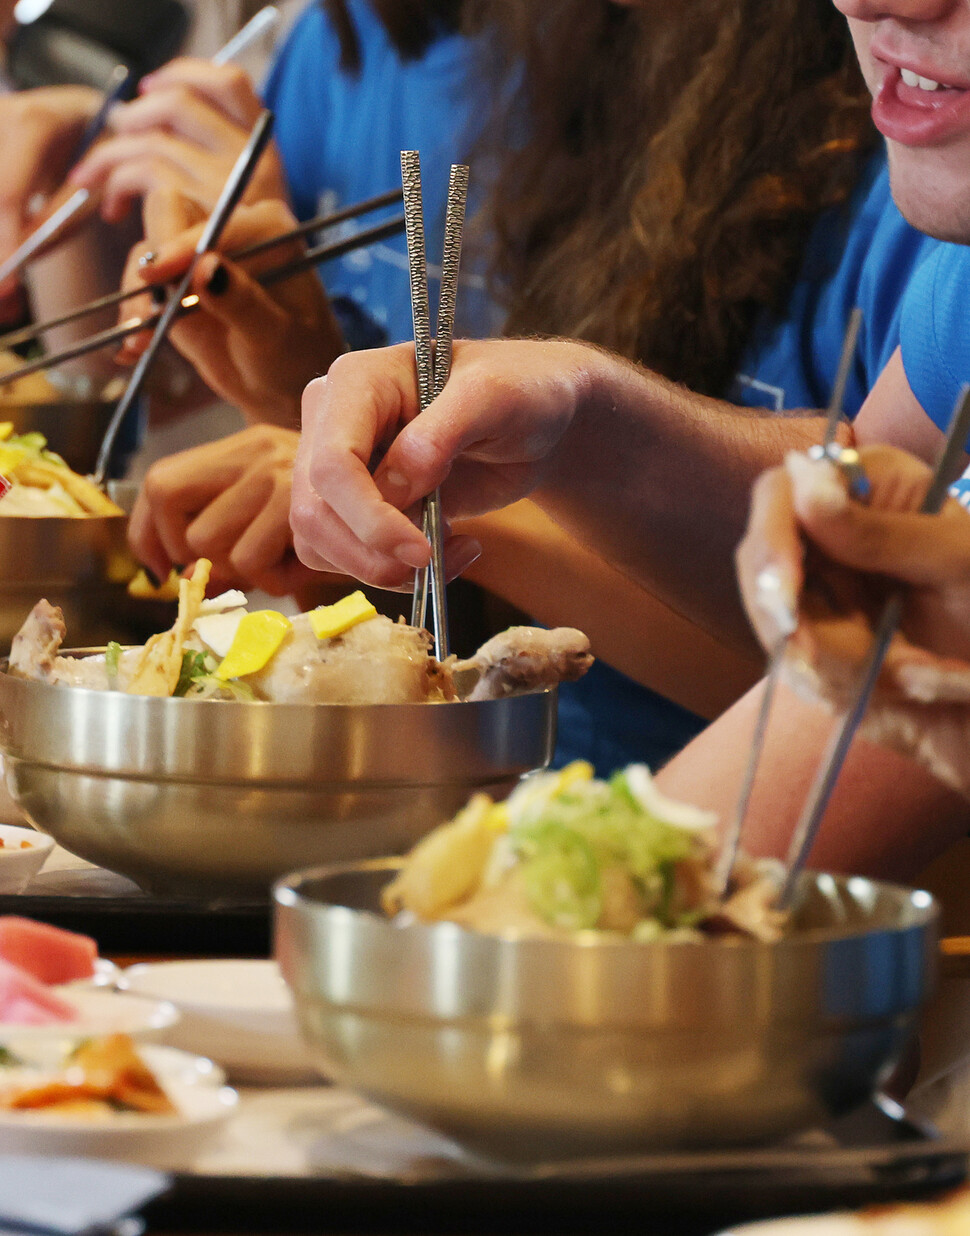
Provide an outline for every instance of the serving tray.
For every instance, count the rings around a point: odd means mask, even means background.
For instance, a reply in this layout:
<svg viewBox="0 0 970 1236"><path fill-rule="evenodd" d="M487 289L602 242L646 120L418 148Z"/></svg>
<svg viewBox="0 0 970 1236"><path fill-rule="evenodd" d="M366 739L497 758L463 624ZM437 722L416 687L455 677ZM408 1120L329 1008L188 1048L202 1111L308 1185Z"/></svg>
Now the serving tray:
<svg viewBox="0 0 970 1236"><path fill-rule="evenodd" d="M699 1236L745 1219L854 1206L926 1195L960 1183L967 1173L967 1146L938 1138L933 1130L908 1119L892 1101L880 1100L828 1127L767 1148L684 1153L519 1167L472 1159L444 1138L374 1106L337 1087L310 1087L285 1091L245 1092L227 1144L173 1177L173 1189L147 1212L155 1229L200 1228L216 1213L221 1230L528 1232L553 1229L559 1233L636 1231L641 1236Z"/></svg>

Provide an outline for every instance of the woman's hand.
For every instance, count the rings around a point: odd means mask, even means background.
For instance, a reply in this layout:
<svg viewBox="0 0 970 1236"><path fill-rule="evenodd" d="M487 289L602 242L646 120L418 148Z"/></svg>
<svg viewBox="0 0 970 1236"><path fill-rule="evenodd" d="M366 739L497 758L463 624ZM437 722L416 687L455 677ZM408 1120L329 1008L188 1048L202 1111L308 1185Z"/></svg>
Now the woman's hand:
<svg viewBox="0 0 970 1236"><path fill-rule="evenodd" d="M601 354L582 345L556 342L456 342L451 378L440 397L420 416L412 344L338 357L326 378L310 384L303 399L303 434L297 461L292 516L295 545L301 560L317 569L343 571L377 587L408 587L414 569L429 562L429 544L413 521L419 500L440 485L445 515L449 520L502 508L542 485L554 466L556 453L589 385L589 370ZM464 570L481 551L476 541L456 533L445 538L446 569L450 578Z"/></svg>
<svg viewBox="0 0 970 1236"><path fill-rule="evenodd" d="M247 74L235 65L217 66L206 60L181 58L141 80L138 98L111 110L111 135L102 139L70 174L72 184L102 193L102 217L114 223L126 216L133 204L157 190L177 191L190 198L207 215L211 210L263 107ZM268 198L286 199L287 193L281 164L275 147L270 146L259 162L244 199L253 202Z"/></svg>
<svg viewBox="0 0 970 1236"><path fill-rule="evenodd" d="M312 269L265 290L253 275L303 255L303 242L292 242L258 255L243 267L213 253L205 255L197 264L192 290L200 297L200 308L174 324L169 339L214 393L239 408L249 420L298 428L302 389L343 350L343 339L318 276ZM190 263L202 228L197 207L180 195L161 192L150 195L145 208L146 240L130 254L122 285L129 288L178 280ZM237 207L220 240L219 251L230 251L288 232L295 226L295 219L282 201L268 201ZM134 362L151 336L144 332L127 340L121 357ZM126 302L121 317L146 314L152 308L148 294L136 302ZM149 248L158 256L146 267L140 261Z"/></svg>
<svg viewBox="0 0 970 1236"><path fill-rule="evenodd" d="M830 462L813 462L803 455L790 455L786 466L766 473L755 487L748 530L738 552L739 579L748 612L765 647L774 647L781 635L791 634L786 670L797 688L840 707L851 697L872 643L873 625L891 589L905 588L904 618L888 654L864 728L866 736L915 757L948 784L970 795L970 514L950 498L937 516L918 513L932 476L928 466L894 447L865 447L859 454L873 491L865 507L849 498L842 476Z"/></svg>
<svg viewBox="0 0 970 1236"><path fill-rule="evenodd" d="M212 561L212 577L223 586L258 587L275 595L286 595L320 578L299 563L293 553L288 519L293 469L298 433L271 426L256 426L216 442L191 449L159 461L148 471L130 520L129 539L135 555L163 580L173 565L184 567L204 556Z"/></svg>
<svg viewBox="0 0 970 1236"><path fill-rule="evenodd" d="M0 263L11 255L33 228L31 206L37 195L47 195L59 186L66 172L73 151L101 101L100 92L86 87L59 86L18 92L0 97L0 163L4 169L0 184ZM10 319L19 308L19 279L13 274L0 288L0 318Z"/></svg>

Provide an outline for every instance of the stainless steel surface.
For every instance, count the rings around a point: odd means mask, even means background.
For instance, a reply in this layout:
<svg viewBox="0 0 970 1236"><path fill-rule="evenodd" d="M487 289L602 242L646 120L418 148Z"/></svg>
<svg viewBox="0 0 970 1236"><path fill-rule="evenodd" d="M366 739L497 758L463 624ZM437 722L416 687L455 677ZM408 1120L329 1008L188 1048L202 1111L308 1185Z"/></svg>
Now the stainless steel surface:
<svg viewBox="0 0 970 1236"><path fill-rule="evenodd" d="M0 517L0 656L4 654L35 603L42 597L63 608L68 626L80 639L101 642L118 634L120 613L130 608L125 585L137 569L127 545L124 516L79 518L28 518Z"/></svg>
<svg viewBox="0 0 970 1236"><path fill-rule="evenodd" d="M554 741L556 692L550 691L475 703L321 706L153 698L28 682L0 672L0 741L9 792L35 824L73 852L157 890L210 894L266 891L272 881L288 871L314 863L401 852L457 809L478 786L500 794L526 772L549 762Z"/></svg>
<svg viewBox="0 0 970 1236"><path fill-rule="evenodd" d="M773 945L746 940L638 944L623 940L529 941L483 936L446 923L427 925L388 920L379 910L379 891L399 866L387 860L298 873L276 887L276 949L315 1062L327 1075L394 1109L442 1130L472 1148L500 1158L527 1160L648 1150L678 1150L768 1141L852 1108L870 1096L901 1052L932 982L936 948L936 909L929 895L857 878L805 874L800 885L795 934Z"/></svg>

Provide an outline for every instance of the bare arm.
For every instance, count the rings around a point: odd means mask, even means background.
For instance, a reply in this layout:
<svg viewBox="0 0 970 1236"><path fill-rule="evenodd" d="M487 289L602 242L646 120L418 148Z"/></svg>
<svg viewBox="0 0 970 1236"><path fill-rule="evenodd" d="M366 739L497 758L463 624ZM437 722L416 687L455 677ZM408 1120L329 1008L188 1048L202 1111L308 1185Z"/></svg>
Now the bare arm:
<svg viewBox="0 0 970 1236"><path fill-rule="evenodd" d="M832 799L809 863L815 869L859 873L906 882L914 880L922 868L970 830L970 803L907 758L885 748L856 739ZM760 770L749 807L743 839L744 848L753 854L783 857L833 723L832 714L780 687L774 706ZM731 819L740 786L762 687L758 687L710 726L661 771L657 782L664 792L718 812L723 822Z"/></svg>
<svg viewBox="0 0 970 1236"><path fill-rule="evenodd" d="M761 659L741 656L674 611L566 533L535 504L526 500L486 517L470 520L460 526L482 544L482 554L465 573L467 578L482 585L548 626L577 626L589 636L595 655L635 680L707 719L719 715L757 680L761 672Z"/></svg>
<svg viewBox="0 0 970 1236"><path fill-rule="evenodd" d="M620 359L579 343L502 341L456 344L453 376L441 397L424 414L417 415L412 348L405 346L337 358L326 380L311 384L304 397L304 431L294 490L293 523L298 551L309 566L341 570L381 587L403 587L412 568L427 560L428 544L403 512L437 485L442 485L447 515L455 519L499 509L529 494L564 531L678 612L749 654L753 644L733 579L732 554L743 529L751 483L764 468L820 437L820 417L774 419L689 393ZM367 468L377 449L394 439L373 478Z"/></svg>

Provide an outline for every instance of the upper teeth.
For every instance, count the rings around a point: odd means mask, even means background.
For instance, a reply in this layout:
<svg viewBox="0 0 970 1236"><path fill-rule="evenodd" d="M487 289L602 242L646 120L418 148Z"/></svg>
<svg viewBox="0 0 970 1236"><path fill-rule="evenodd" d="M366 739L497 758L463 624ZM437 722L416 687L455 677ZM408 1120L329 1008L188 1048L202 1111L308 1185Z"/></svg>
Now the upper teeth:
<svg viewBox="0 0 970 1236"><path fill-rule="evenodd" d="M901 71L902 80L907 85L913 87L917 86L924 91L933 91L942 88L939 82L919 75L911 70L903 68Z"/></svg>

